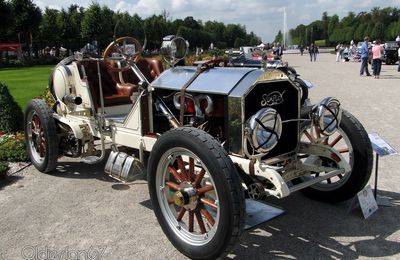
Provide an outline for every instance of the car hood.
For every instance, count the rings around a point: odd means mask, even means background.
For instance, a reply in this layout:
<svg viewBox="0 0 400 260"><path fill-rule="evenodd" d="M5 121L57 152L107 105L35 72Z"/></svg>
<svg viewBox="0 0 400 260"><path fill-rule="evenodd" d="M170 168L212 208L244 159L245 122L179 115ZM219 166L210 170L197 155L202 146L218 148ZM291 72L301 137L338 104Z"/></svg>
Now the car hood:
<svg viewBox="0 0 400 260"><path fill-rule="evenodd" d="M211 68L201 73L189 86L185 91L189 92L230 95L229 94L246 77L252 79L249 86L253 83L257 77L263 73L262 70L254 68L228 68ZM185 84L190 80L197 71L196 67L184 66L186 67L176 67L165 71L156 79L150 85L156 89L166 89L180 91Z"/></svg>

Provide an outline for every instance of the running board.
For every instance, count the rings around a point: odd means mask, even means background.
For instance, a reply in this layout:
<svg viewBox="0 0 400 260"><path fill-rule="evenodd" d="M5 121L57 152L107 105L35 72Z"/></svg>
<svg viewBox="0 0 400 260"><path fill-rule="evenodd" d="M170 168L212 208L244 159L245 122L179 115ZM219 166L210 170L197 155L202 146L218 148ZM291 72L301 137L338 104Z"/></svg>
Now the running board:
<svg viewBox="0 0 400 260"><path fill-rule="evenodd" d="M322 176L317 177L310 180L296 185L289 188L290 192L291 193L302 189L308 187L325 180L344 173L344 170L340 169L338 170L334 170Z"/></svg>

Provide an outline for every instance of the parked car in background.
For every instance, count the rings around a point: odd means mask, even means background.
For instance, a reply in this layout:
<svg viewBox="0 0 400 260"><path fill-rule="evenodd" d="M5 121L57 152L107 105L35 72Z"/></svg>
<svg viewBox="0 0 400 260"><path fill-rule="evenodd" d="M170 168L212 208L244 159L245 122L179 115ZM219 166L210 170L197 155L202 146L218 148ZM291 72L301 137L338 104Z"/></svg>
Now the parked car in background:
<svg viewBox="0 0 400 260"><path fill-rule="evenodd" d="M397 42L395 41L389 41L384 44L384 60L387 65L395 64L397 62L398 58L398 51L397 51L399 47Z"/></svg>

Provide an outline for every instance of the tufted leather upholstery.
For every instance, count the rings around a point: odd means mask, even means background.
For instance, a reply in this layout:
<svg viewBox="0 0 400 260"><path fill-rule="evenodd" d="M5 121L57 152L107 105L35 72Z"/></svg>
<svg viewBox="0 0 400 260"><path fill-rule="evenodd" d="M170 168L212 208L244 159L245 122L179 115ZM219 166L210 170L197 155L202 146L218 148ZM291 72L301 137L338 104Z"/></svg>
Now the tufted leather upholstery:
<svg viewBox="0 0 400 260"><path fill-rule="evenodd" d="M131 102L130 97L133 92L137 90L137 86L134 82L130 83L123 83L119 82L118 73L108 62L104 61L100 61L100 68L104 101L104 106L111 106L115 105L128 104ZM97 61L93 60L83 60L77 62L81 78L83 78L83 74L81 68L82 65L84 68L92 95L95 108L100 107L100 101L99 84L97 66Z"/></svg>
<svg viewBox="0 0 400 260"><path fill-rule="evenodd" d="M163 71L164 70L161 62L159 59L149 58L145 58L139 57L136 61L136 63L138 67L149 82L151 82L159 76Z"/></svg>
<svg viewBox="0 0 400 260"><path fill-rule="evenodd" d="M105 106L111 106L115 105L128 104L131 102L130 97L132 93L138 90L137 85L139 81L138 77L133 72L131 69L118 70L118 63L113 61L108 61L100 60L100 68L103 92ZM81 78L83 79L83 73L80 66L83 66L89 83L89 87L92 94L94 105L96 108L100 107L99 80L98 81L97 60L83 60L77 62L78 67ZM137 66L150 83L163 72L163 67L160 61L161 60L148 58L139 58L137 61Z"/></svg>

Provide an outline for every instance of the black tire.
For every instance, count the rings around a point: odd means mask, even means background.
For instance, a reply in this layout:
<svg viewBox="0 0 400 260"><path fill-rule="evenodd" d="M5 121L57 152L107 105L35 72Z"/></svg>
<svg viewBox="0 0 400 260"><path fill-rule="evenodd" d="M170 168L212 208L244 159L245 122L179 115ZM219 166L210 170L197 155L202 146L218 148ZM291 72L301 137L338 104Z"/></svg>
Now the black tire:
<svg viewBox="0 0 400 260"><path fill-rule="evenodd" d="M43 100L35 99L30 101L26 108L24 123L25 137L27 149L27 152L33 165L40 171L46 173L50 172L55 169L58 158L58 139L55 121L49 108Z"/></svg>
<svg viewBox="0 0 400 260"><path fill-rule="evenodd" d="M155 214L162 229L173 245L183 254L193 259L214 259L229 252L232 247L239 238L243 230L245 217L245 208L244 195L239 178L234 165L224 149L212 136L201 130L194 128L183 127L168 131L159 138L152 150L148 165L148 181L150 196ZM210 177L209 181L214 188L212 192L218 200L213 201L218 208L214 211L215 223L210 226L210 222L206 223L210 229L205 232L201 231L200 236L204 236L204 241L197 242L198 233L193 228L193 215L196 214L197 225L200 227L196 211L208 205L201 204L202 199L199 194L196 208L186 210L189 220L187 226L184 222L185 217L179 219L179 213L185 206L180 207L173 203L168 195L172 190L167 183L176 180L179 186L185 183L194 183L193 179L197 178L199 169L206 171L206 175ZM189 177L179 182L177 178L172 178L167 172L166 165L169 167L177 164L178 158L182 159L179 154L183 155L196 164L191 171L189 166ZM192 227L190 232L190 219L192 215ZM200 216L205 222L203 211ZM195 187L199 192L203 187ZM194 167L198 167L196 175ZM167 157L169 161L165 163ZM184 177L179 174L179 178ZM182 172L179 167L178 171Z"/></svg>
<svg viewBox="0 0 400 260"><path fill-rule="evenodd" d="M359 121L351 114L343 109L343 112L341 121L339 128L346 136L352 148L352 152L349 153L349 159L351 155L350 165L352 169L348 176L340 180L337 186L329 184L333 186L330 190L327 183L325 188L321 183L311 186L302 190L303 194L310 198L325 202L334 203L345 201L354 197L369 181L372 169L373 157L372 147L367 133Z"/></svg>

